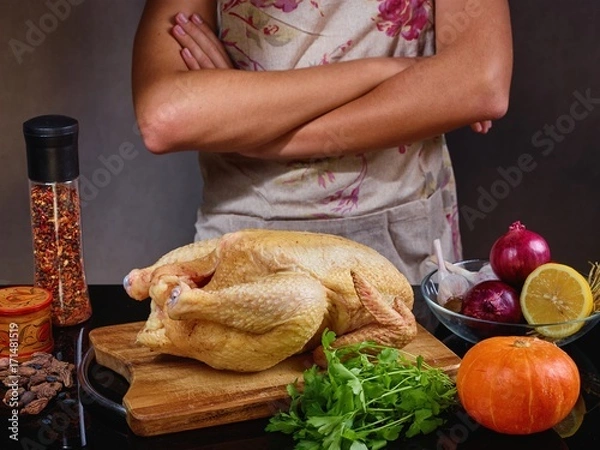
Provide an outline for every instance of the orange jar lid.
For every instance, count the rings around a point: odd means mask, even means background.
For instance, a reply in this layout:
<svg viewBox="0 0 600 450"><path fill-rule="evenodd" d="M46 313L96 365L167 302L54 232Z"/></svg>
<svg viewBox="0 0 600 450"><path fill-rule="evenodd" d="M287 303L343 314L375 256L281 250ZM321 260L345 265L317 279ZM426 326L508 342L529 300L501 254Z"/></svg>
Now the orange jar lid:
<svg viewBox="0 0 600 450"><path fill-rule="evenodd" d="M30 286L14 286L0 289L0 316L18 316L35 312L43 309L49 306L52 300L52 295L50 291L42 288Z"/></svg>

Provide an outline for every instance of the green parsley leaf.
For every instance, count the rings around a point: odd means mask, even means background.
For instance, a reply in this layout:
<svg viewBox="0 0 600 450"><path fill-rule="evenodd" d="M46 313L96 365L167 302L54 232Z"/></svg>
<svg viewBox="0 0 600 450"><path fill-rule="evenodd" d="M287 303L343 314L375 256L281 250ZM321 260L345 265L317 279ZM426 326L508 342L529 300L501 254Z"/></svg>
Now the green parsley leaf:
<svg viewBox="0 0 600 450"><path fill-rule="evenodd" d="M286 388L291 400L289 410L280 412L271 418L265 430L290 434L296 442L296 450L378 450L386 447L387 443L401 438L430 433L443 424L442 413L457 404L456 388L453 382L442 370L428 366L420 356L410 358L396 349L369 342L334 348L335 333L326 329L322 336L322 342L328 366L325 371L314 365L303 373L303 386L297 381Z"/></svg>

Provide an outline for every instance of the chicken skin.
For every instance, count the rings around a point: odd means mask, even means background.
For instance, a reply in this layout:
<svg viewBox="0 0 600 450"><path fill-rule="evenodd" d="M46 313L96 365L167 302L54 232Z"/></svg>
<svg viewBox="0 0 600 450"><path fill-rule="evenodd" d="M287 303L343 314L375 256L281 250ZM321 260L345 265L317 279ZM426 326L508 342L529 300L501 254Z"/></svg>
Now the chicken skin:
<svg viewBox="0 0 600 450"><path fill-rule="evenodd" d="M399 348L409 343L417 334L416 321L412 313L413 291L407 279L385 258L373 249L342 237L319 233L249 229L223 235L219 238L196 242L169 252L151 266L133 270L125 277L124 286L129 296L137 300L151 299L150 315L136 339L139 343L159 352L197 359L214 368L245 372L265 370L295 354L312 350L316 363L324 364L320 341L323 330L330 329L336 333L336 346L368 340Z"/></svg>

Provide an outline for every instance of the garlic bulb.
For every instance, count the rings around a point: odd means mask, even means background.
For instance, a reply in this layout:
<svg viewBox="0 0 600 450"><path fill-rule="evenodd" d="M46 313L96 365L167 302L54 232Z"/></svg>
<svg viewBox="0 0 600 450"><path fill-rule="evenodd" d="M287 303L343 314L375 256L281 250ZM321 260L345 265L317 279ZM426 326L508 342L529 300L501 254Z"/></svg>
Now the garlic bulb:
<svg viewBox="0 0 600 450"><path fill-rule="evenodd" d="M440 305L444 306L450 299L461 298L470 286L470 282L463 274L451 273L446 266L443 256L441 246L439 239L433 241L438 263L438 289L437 300Z"/></svg>
<svg viewBox="0 0 600 450"><path fill-rule="evenodd" d="M489 263L485 263L477 272L473 272L468 270L463 267L445 261L444 263L445 267L449 273L457 274L467 279L471 285L477 284L483 281L492 280L498 280L497 275L493 271Z"/></svg>

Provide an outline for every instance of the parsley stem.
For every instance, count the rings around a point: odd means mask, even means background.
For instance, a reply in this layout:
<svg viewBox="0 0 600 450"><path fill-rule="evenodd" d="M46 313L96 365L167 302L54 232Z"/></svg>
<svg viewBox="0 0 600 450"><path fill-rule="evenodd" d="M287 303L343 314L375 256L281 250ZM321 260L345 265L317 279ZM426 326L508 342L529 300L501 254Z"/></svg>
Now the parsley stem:
<svg viewBox="0 0 600 450"><path fill-rule="evenodd" d="M358 428L354 431L359 432L368 430L370 432L374 433L380 430L392 427L403 423L407 421L412 419L415 413L412 413L397 419L390 422L388 418L380 419ZM384 425L376 426L380 424L384 422Z"/></svg>
<svg viewBox="0 0 600 450"><path fill-rule="evenodd" d="M377 402L386 397L404 391L409 390L415 388L411 386L406 386L404 387L395 389L387 391L383 394L376 398L374 398L368 401L364 406L368 406L375 402Z"/></svg>

